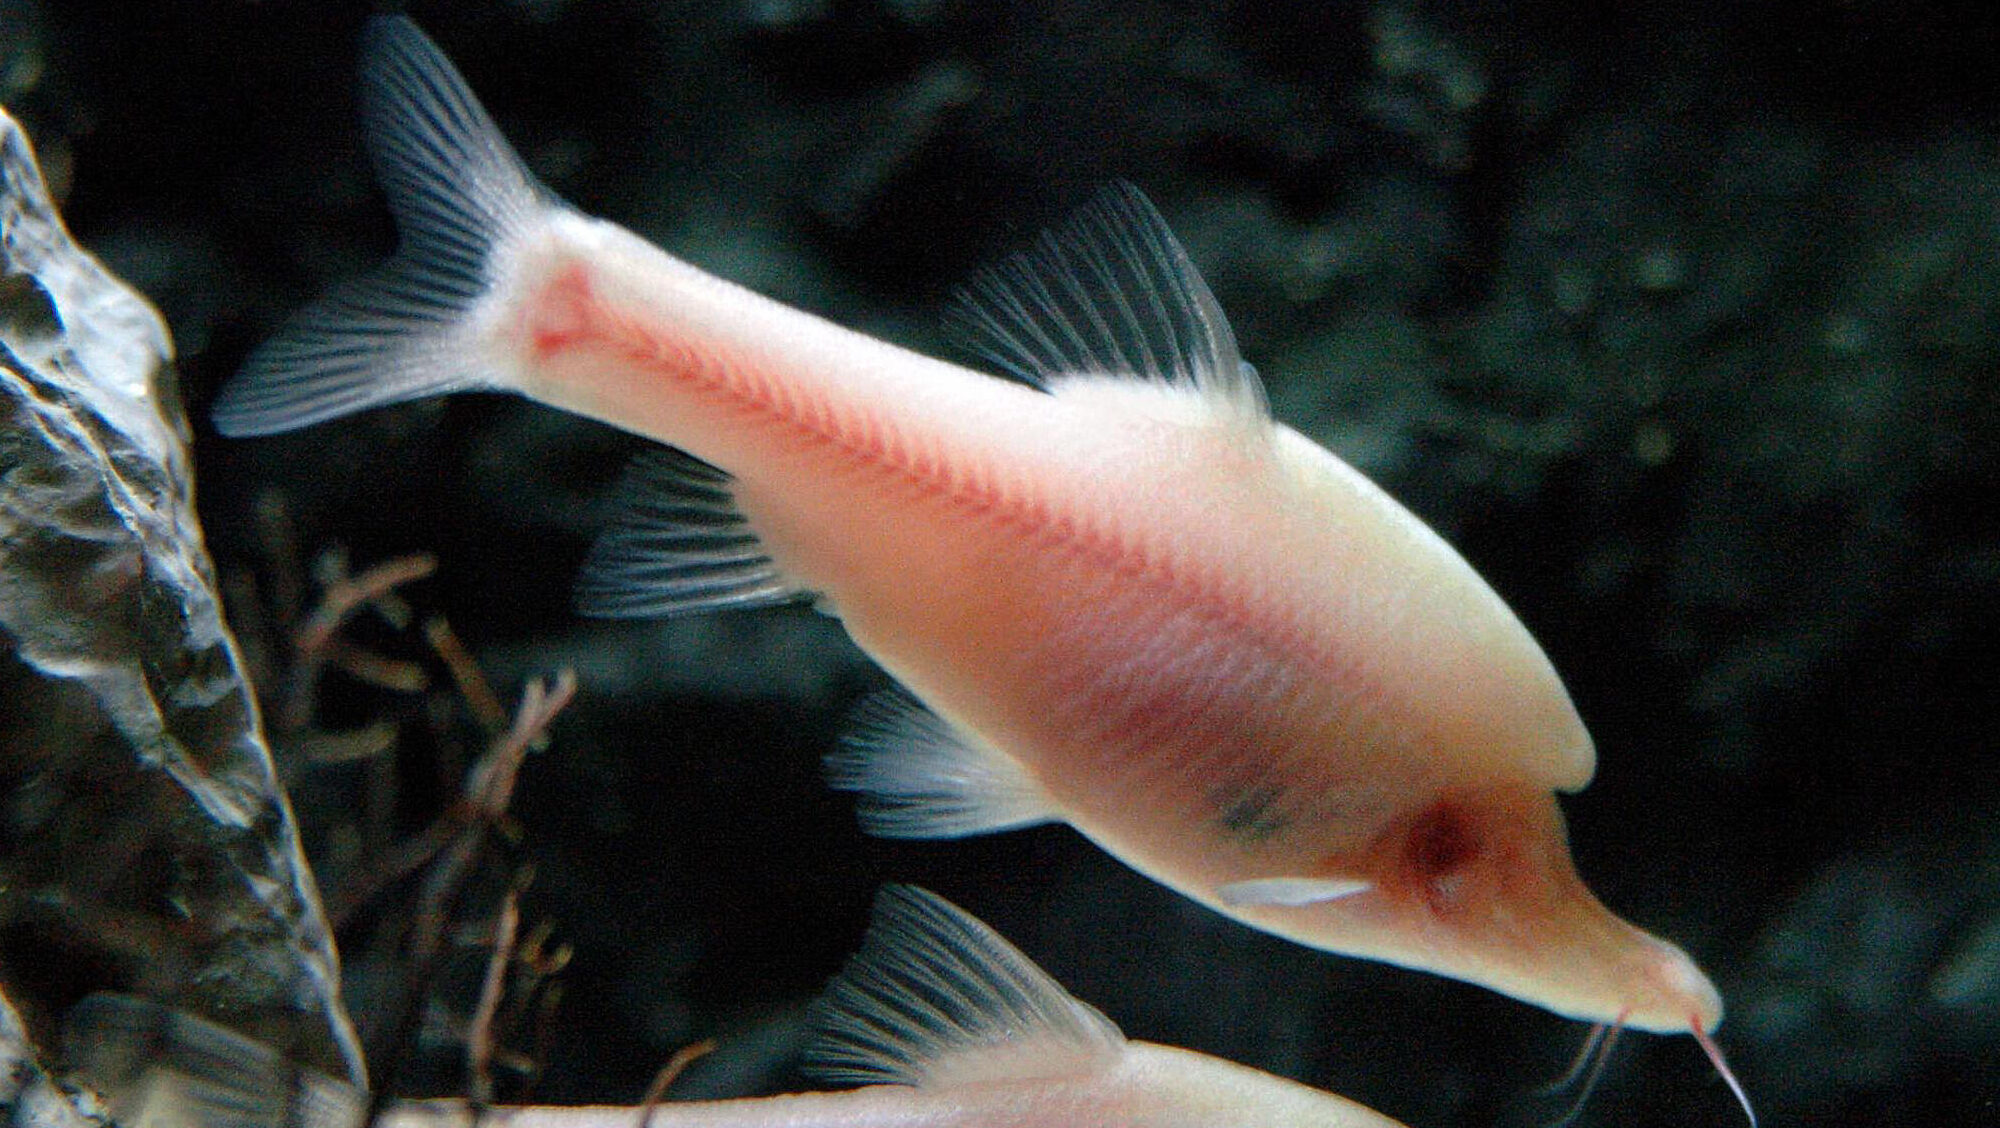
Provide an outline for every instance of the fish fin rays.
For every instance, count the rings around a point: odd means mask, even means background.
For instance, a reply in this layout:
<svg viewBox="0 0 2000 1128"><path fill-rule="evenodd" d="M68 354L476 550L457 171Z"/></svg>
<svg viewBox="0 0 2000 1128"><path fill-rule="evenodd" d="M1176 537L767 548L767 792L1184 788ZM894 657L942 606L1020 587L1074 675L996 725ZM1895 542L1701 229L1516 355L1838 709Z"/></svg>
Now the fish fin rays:
<svg viewBox="0 0 2000 1128"><path fill-rule="evenodd" d="M913 887L890 885L879 892L871 925L860 949L816 1003L811 1017L815 1032L804 1057L808 1072L831 1083L894 1083L934 1089L975 1082L1081 1076L1107 1067L1124 1051L1125 1037L1105 1015L1074 998L1033 962L987 926L937 895Z"/></svg>
<svg viewBox="0 0 2000 1128"><path fill-rule="evenodd" d="M907 839L956 838L1061 821L1042 789L1017 761L957 728L902 690L890 690L866 698L855 712L839 749L826 757L826 775L832 787L859 793L858 814L864 828L876 836Z"/></svg>
<svg viewBox="0 0 2000 1128"><path fill-rule="evenodd" d="M576 605L584 615L612 618L653 617L798 602L813 594L787 577L767 553L733 499L729 474L677 450L662 448L638 457L617 489L613 520L586 560L576 587Z"/></svg>
<svg viewBox="0 0 2000 1128"><path fill-rule="evenodd" d="M1229 908L1257 907L1303 907L1347 898L1369 891L1374 885L1366 879L1310 877L1278 877L1234 882L1219 887L1216 892L1217 899Z"/></svg>
<svg viewBox="0 0 2000 1128"><path fill-rule="evenodd" d="M212 1128L265 1128L280 1124L308 1128L359 1128L368 1102L361 1089L290 1061L270 1045L198 1017L146 999L116 994L95 994L72 1007L65 1024L65 1059L73 1075L102 1095L118 1125L202 1125Z"/></svg>
<svg viewBox="0 0 2000 1128"><path fill-rule="evenodd" d="M368 25L363 44L361 103L369 147L401 236L397 253L374 271L339 287L295 316L277 336L254 352L215 403L212 417L222 433L234 436L280 433L369 408L451 391L502 387L505 381L482 360L471 313L496 284L498 251L521 237L556 199L534 178L498 131L464 81L435 45L406 17L378 17Z"/></svg>
<svg viewBox="0 0 2000 1128"><path fill-rule="evenodd" d="M1241 360L1227 319L1193 263L1155 208L1135 186L1119 181L1102 191L1062 227L1044 234L1035 248L979 272L962 290L952 316L972 350L1011 375L1057 392L1071 381L1128 377L1196 395L1218 418L1237 421L1268 421L1268 405L1256 371Z"/></svg>

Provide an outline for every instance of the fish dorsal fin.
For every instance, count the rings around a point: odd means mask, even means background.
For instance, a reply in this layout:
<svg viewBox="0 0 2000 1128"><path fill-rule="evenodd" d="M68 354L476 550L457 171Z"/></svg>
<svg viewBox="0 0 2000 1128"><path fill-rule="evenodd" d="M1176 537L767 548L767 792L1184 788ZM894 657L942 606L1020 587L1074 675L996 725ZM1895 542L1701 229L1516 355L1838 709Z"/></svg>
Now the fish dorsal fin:
<svg viewBox="0 0 2000 1128"><path fill-rule="evenodd" d="M871 925L860 949L830 985L814 1010L815 1039L806 1050L806 1068L826 1081L857 1084L890 1083L936 1088L986 1081L1080 1076L1106 1068L1123 1052L1125 1037L1104 1014L1074 998L1033 962L988 927L939 896L914 887L890 885L878 893Z"/></svg>
<svg viewBox="0 0 2000 1128"><path fill-rule="evenodd" d="M286 1059L274 1047L209 1021L150 1000L118 994L90 995L70 1011L65 1024L65 1057L70 1074L102 1095L121 1128L181 1128L190 1124L209 1128L359 1128L368 1102L362 1090Z"/></svg>
<svg viewBox="0 0 2000 1128"><path fill-rule="evenodd" d="M866 698L856 710L840 748L826 758L826 772L832 787L859 793L858 815L867 832L889 838L953 838L1061 821L1042 789L1013 758L960 730L903 690L889 690Z"/></svg>
<svg viewBox="0 0 2000 1128"><path fill-rule="evenodd" d="M1227 319L1184 249L1145 195L1131 183L1116 182L1101 192L1063 226L1042 236L1035 248L980 272L968 283L952 313L975 351L1014 376L1056 391L1066 381L1120 377L1139 379L1198 394L1224 420L1249 421L1268 419L1268 408L1258 374L1241 359Z"/></svg>
<svg viewBox="0 0 2000 1128"><path fill-rule="evenodd" d="M615 618L651 617L720 609L764 606L804 599L811 594L784 575L763 547L731 496L731 479L725 472L669 447L639 457L617 489L613 521L586 561L577 586L577 606L583 614Z"/></svg>

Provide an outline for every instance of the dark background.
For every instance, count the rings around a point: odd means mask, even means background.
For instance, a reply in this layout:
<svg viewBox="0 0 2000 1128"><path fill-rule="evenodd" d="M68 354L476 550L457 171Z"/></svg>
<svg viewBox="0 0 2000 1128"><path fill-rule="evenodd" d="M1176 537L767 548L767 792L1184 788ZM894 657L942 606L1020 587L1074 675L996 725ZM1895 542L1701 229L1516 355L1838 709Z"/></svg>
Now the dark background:
<svg viewBox="0 0 2000 1128"><path fill-rule="evenodd" d="M1598 781L1567 804L1579 868L1611 907L1692 951L1732 1004L1721 1037L1768 1124L2000 1123L2000 786L1995 783L2000 310L2000 19L1990 4L1814 0L1764 5L806 0L496 0L408 6L465 72L531 165L565 197L755 289L924 351L952 351L939 329L952 286L1120 176L1148 190L1204 268L1283 418L1340 451L1444 532L1518 609L1563 672L1600 748ZM816 769L852 703L883 680L831 624L802 609L636 626L578 620L567 591L632 441L532 405L480 396L393 409L277 440L223 442L201 417L218 384L291 308L392 244L352 122L352 50L367 4L225 1L0 0L0 90L33 131L77 237L162 306L179 343L210 546L252 626L297 572L272 545L279 527L307 561L338 545L357 568L412 550L437 553L440 571L403 594L454 625L510 700L525 676L574 665L584 690L521 783L521 850L537 867L525 911L576 947L531 1095L549 1101L633 1101L671 1050L707 1035L723 1043L675 1092L700 1097L791 1087L801 1008L855 945L878 882L919 881L984 917L1135 1036L1199 1048L1348 1094L1419 1127L1547 1122L1562 1109L1532 1092L1564 1067L1582 1029L1473 987L1290 947L1188 905L1060 828L941 845L868 842ZM400 695L330 675L313 730L396 723L390 830L422 825L455 779L448 687ZM1629 1036L1582 1124L1730 1124L1737 1113L1689 1039ZM300 816L328 887L350 877L353 814L384 774L291 761ZM359 1021L396 972L366 913L343 938ZM427 663L407 631L370 623L366 645ZM405 1087L451 1090L444 1038Z"/></svg>

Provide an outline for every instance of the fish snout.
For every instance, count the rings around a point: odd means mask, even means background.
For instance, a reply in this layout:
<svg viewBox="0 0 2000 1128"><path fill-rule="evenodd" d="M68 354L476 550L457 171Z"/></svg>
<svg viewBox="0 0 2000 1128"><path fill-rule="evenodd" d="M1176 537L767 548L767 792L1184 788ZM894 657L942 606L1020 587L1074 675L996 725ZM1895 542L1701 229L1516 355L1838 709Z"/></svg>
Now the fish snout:
<svg viewBox="0 0 2000 1128"><path fill-rule="evenodd" d="M1720 993L1708 977L1682 948L1670 942L1649 936L1647 940L1647 963L1641 974L1642 990L1640 998L1633 1002L1630 1025L1665 1032L1688 1031L1691 1025L1703 1033L1713 1032L1723 1017L1724 1005Z"/></svg>

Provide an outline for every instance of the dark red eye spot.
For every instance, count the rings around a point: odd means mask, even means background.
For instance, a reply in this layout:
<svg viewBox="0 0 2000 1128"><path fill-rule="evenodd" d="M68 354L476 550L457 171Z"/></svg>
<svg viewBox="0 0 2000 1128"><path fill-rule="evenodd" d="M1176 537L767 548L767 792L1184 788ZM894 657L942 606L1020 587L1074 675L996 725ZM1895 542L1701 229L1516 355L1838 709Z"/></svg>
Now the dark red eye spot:
<svg viewBox="0 0 2000 1128"><path fill-rule="evenodd" d="M1433 913L1444 916L1460 906L1465 890L1464 869L1481 850L1480 832L1464 808L1448 802L1441 802L1424 811L1411 826L1404 844L1405 865L1420 894Z"/></svg>
<svg viewBox="0 0 2000 1128"><path fill-rule="evenodd" d="M1410 871L1419 880L1435 883L1460 869L1475 857L1480 847L1478 834L1463 810L1450 803L1438 803L1421 814L1411 827L1406 839L1405 858Z"/></svg>

